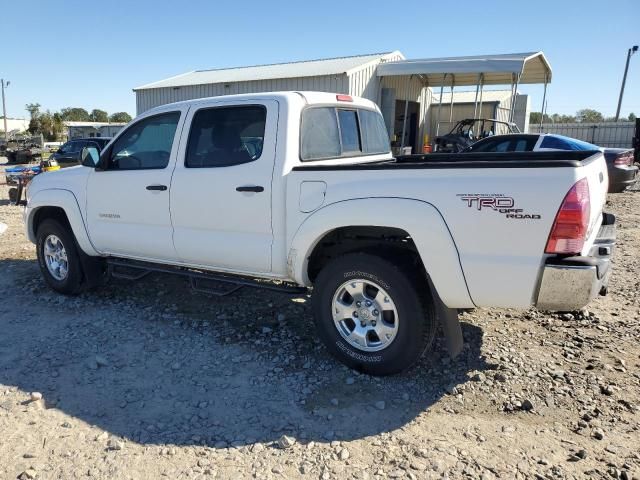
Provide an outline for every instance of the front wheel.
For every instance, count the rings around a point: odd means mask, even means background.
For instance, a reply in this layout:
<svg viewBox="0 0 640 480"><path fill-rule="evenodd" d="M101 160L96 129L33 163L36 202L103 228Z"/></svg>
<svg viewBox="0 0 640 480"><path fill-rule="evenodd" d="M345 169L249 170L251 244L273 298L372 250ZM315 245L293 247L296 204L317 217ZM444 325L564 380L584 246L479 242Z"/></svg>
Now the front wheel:
<svg viewBox="0 0 640 480"><path fill-rule="evenodd" d="M73 235L70 230L55 220L47 219L42 222L37 231L37 255L40 268L46 283L54 290L60 293L71 295L78 294L82 287L82 271L80 259Z"/></svg>
<svg viewBox="0 0 640 480"><path fill-rule="evenodd" d="M356 253L342 256L334 259L322 269L316 280L314 288L314 315L319 335L331 353L349 367L374 375L389 375L405 370L418 361L433 340L436 328L434 308L427 283L423 277L406 266L401 267L390 261L370 254Z"/></svg>

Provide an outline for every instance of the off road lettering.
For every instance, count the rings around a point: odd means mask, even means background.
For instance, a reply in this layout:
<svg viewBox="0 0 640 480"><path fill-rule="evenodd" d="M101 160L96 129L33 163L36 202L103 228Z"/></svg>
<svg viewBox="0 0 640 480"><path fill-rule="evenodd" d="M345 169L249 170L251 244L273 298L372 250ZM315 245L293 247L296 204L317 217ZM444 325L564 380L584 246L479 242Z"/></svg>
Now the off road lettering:
<svg viewBox="0 0 640 480"><path fill-rule="evenodd" d="M515 202L514 198L506 196L502 194L456 194L468 207L479 211L486 210L495 211L501 214L504 214L507 219L525 219L538 220L542 215L525 213L523 209L519 208L515 208Z"/></svg>

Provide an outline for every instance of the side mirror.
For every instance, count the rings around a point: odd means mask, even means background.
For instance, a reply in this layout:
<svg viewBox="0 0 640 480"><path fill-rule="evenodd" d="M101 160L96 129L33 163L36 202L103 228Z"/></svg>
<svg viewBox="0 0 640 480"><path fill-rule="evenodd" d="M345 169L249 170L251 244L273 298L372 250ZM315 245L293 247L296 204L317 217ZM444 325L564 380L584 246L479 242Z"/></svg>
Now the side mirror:
<svg viewBox="0 0 640 480"><path fill-rule="evenodd" d="M81 152L81 156L80 160L82 165L87 167L94 168L98 165L100 159L100 155L96 147L84 147Z"/></svg>

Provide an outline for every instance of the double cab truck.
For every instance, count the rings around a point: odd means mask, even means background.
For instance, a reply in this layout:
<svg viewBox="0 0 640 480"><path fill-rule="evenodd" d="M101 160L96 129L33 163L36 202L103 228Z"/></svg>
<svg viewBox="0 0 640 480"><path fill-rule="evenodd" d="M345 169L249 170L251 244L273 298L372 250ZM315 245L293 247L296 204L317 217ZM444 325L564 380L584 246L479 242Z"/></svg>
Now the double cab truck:
<svg viewBox="0 0 640 480"><path fill-rule="evenodd" d="M316 330L330 352L348 366L374 375L392 374L412 366L430 346L440 324L452 356L460 351L463 341L457 311L479 307L537 308L563 311L581 309L596 295L606 293L615 238L615 217L603 212L608 182L606 165L601 151L436 154L393 158L388 133L378 107L367 100L344 95L314 92L285 92L214 97L159 106L137 117L102 149L84 148L81 165L37 176L29 186L24 217L29 239L36 244L39 266L49 287L63 294L75 294L87 288L99 288L109 274L138 278L130 272L172 271L190 276L195 283L206 277L238 285L311 290Z"/></svg>

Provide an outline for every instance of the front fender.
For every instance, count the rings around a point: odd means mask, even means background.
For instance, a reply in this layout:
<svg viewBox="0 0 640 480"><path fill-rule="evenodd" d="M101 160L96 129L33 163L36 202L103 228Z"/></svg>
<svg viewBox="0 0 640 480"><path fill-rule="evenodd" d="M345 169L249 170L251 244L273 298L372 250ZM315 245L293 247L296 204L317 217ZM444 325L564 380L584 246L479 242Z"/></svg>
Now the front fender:
<svg viewBox="0 0 640 480"><path fill-rule="evenodd" d="M33 220L38 209L45 207L59 207L64 211L68 219L77 242L80 247L87 255L94 256L100 255L91 244L81 210L76 198L71 191L62 189L46 189L37 191L30 198L24 213L25 226L27 235L31 242L36 243L36 238L33 226Z"/></svg>
<svg viewBox="0 0 640 480"><path fill-rule="evenodd" d="M288 264L289 274L300 284L308 286L312 285L307 273L309 257L320 240L332 230L343 227L360 226L373 226L399 228L409 233L415 243L424 265L438 294L448 308L473 308L474 305L469 293L456 246L447 225L439 211L432 205L423 201L397 198L367 198L342 201L328 205L318 210L305 219L294 235L290 245Z"/></svg>

